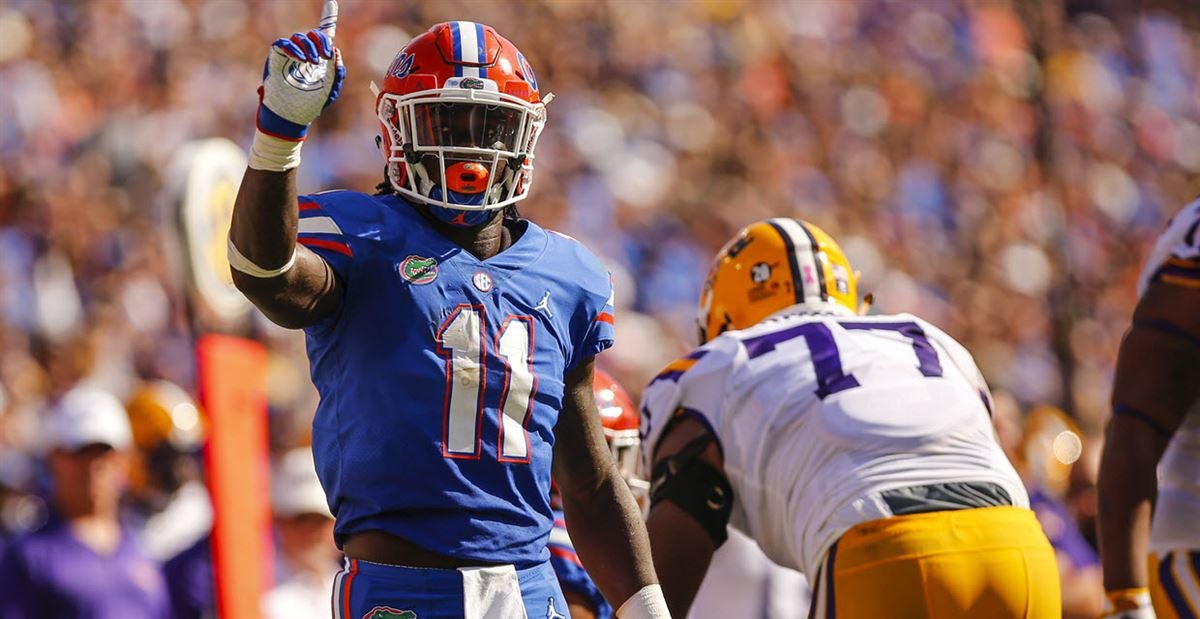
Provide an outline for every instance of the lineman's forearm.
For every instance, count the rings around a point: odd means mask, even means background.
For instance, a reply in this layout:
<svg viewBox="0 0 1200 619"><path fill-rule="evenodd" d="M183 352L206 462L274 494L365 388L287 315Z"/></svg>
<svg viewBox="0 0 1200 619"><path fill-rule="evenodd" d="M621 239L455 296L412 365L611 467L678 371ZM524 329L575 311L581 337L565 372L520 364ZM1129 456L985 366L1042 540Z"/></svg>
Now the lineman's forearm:
<svg viewBox="0 0 1200 619"><path fill-rule="evenodd" d="M651 558L649 542L638 505L625 483L613 467L592 493L581 493L573 499L563 494L567 527L575 547L589 574L615 609L645 586L658 583Z"/></svg>
<svg viewBox="0 0 1200 619"><path fill-rule="evenodd" d="M1105 587L1108 591L1143 587L1147 584L1146 564L1152 507L1157 494L1157 465L1171 437L1197 396L1197 350L1190 340L1151 325L1162 322L1163 317L1155 313L1160 307L1170 307L1160 295L1171 291L1153 286L1135 311L1134 326L1121 342L1113 388L1114 414L1107 429L1098 482L1099 531Z"/></svg>
<svg viewBox="0 0 1200 619"><path fill-rule="evenodd" d="M239 251L254 264L265 269L279 268L290 260L295 249L298 218L295 168L282 172L265 171L247 168L236 199L230 231L230 237Z"/></svg>
<svg viewBox="0 0 1200 619"><path fill-rule="evenodd" d="M715 548L703 528L696 520L670 501L661 501L651 511L646 524L652 539L653 557L662 574L661 583L666 601L673 617L686 617L711 563Z"/></svg>
<svg viewBox="0 0 1200 619"><path fill-rule="evenodd" d="M1109 591L1145 587L1148 582L1146 565L1152 508L1156 495L1156 466L1161 449L1157 444L1162 440L1141 421L1122 416L1115 416L1109 425L1101 463L1098 487L1099 503L1099 541L1101 547L1105 589Z"/></svg>

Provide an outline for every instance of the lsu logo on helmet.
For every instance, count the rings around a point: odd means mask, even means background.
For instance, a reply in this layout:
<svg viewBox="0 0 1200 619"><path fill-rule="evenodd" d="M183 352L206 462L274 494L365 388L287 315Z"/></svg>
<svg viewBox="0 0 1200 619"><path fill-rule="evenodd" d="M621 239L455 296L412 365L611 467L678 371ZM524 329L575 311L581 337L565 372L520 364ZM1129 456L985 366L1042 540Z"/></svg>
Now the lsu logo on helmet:
<svg viewBox="0 0 1200 619"><path fill-rule="evenodd" d="M751 225L743 229L720 250L710 270L700 301L698 315L699 340L701 344L725 331L747 328L783 309L795 306L803 311L853 314L858 312L857 276L835 240L814 224L793 218L772 218Z"/></svg>

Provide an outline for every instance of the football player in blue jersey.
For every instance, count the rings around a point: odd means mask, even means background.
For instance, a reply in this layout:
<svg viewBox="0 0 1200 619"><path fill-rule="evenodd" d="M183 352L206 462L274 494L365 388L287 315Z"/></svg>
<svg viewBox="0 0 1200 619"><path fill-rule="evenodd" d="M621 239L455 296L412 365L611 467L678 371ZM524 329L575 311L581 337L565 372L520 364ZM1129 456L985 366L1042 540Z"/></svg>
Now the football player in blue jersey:
<svg viewBox="0 0 1200 619"><path fill-rule="evenodd" d="M551 461L576 549L607 598L619 603L617 617L667 617L638 506L609 455L593 398L594 355L613 344L611 280L599 261L580 244L517 216L513 207L530 193L536 142L545 122L545 103L530 65L514 46L488 26L462 21L437 24L400 50L376 98L387 181L375 196L346 190L297 197L295 176L307 127L337 97L345 72L333 42L337 5L328 0L320 28L274 42L265 68L256 132L233 216L229 252L235 283L269 318L282 326L305 329L313 382L322 396L313 425L314 460L336 522L334 537L349 559L335 582L333 611L337 617L564 617L568 609L549 561L547 542L554 522L549 501Z"/></svg>

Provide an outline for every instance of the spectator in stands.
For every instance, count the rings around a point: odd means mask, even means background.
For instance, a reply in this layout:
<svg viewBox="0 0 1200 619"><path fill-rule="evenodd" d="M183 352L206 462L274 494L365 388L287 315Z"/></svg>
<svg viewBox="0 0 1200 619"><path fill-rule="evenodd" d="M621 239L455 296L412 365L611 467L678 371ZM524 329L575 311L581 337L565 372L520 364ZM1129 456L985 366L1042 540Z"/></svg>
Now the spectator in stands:
<svg viewBox="0 0 1200 619"><path fill-rule="evenodd" d="M15 538L32 530L39 528L45 523L46 509L44 499L29 491L32 486L33 468L30 458L22 452L8 448L0 447L0 556L3 556L4 548Z"/></svg>
<svg viewBox="0 0 1200 619"><path fill-rule="evenodd" d="M90 387L77 387L65 394L46 421L49 445L48 462L52 480L52 518L44 528L16 539L0 561L0 619L40 617L90 617L99 619L168 618L167 590L158 566L144 556L131 532L124 529L118 521L118 504L126 481L125 460L132 436L125 410L112 394Z"/></svg>
<svg viewBox="0 0 1200 619"><path fill-rule="evenodd" d="M341 555L334 543L333 536L334 521L315 471L311 450L306 447L288 451L274 469L271 479L271 504L277 537L276 585L264 598L264 616L270 619L324 618L328 616L328 602Z"/></svg>
<svg viewBox="0 0 1200 619"><path fill-rule="evenodd" d="M208 491L202 480L200 452L205 436L205 426L195 401L179 386L166 380L151 380L138 386L126 403L135 447L132 451L131 481L126 502L139 519L139 541L149 556L164 562L206 536L212 525L212 513Z"/></svg>
<svg viewBox="0 0 1200 619"><path fill-rule="evenodd" d="M1063 619L1092 619L1100 614L1104 598L1099 554L1080 528L1074 515L1063 498L1074 467L1084 449L1078 427L1061 410L1048 406L1037 407L1022 417L1019 407L1007 391L997 390L994 394L993 419L1001 445L1019 473L1029 493L1030 504L1055 551L1059 569L1063 599Z"/></svg>
<svg viewBox="0 0 1200 619"><path fill-rule="evenodd" d="M211 536L206 534L189 547L165 563L163 568L170 599L172 619L210 619L216 616L216 605L215 588L211 550Z"/></svg>
<svg viewBox="0 0 1200 619"><path fill-rule="evenodd" d="M333 581L341 556L333 541L333 520L316 474L310 448L288 450L272 470L270 499L276 535L275 585L263 599L263 615L268 619L326 618ZM168 561L164 569L171 595L174 619L206 619L215 616L216 603L212 578L212 564L209 535Z"/></svg>

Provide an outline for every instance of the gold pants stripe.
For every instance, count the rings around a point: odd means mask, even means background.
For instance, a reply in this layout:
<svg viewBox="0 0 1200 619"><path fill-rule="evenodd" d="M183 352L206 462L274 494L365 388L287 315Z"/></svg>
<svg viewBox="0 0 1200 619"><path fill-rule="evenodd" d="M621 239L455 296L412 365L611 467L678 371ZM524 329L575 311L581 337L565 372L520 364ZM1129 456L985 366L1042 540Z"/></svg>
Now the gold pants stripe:
<svg viewBox="0 0 1200 619"><path fill-rule="evenodd" d="M1152 553L1149 560L1150 589L1152 600L1157 616L1161 619L1197 619L1200 614L1200 552L1188 549L1180 549L1167 552L1161 557Z"/></svg>

